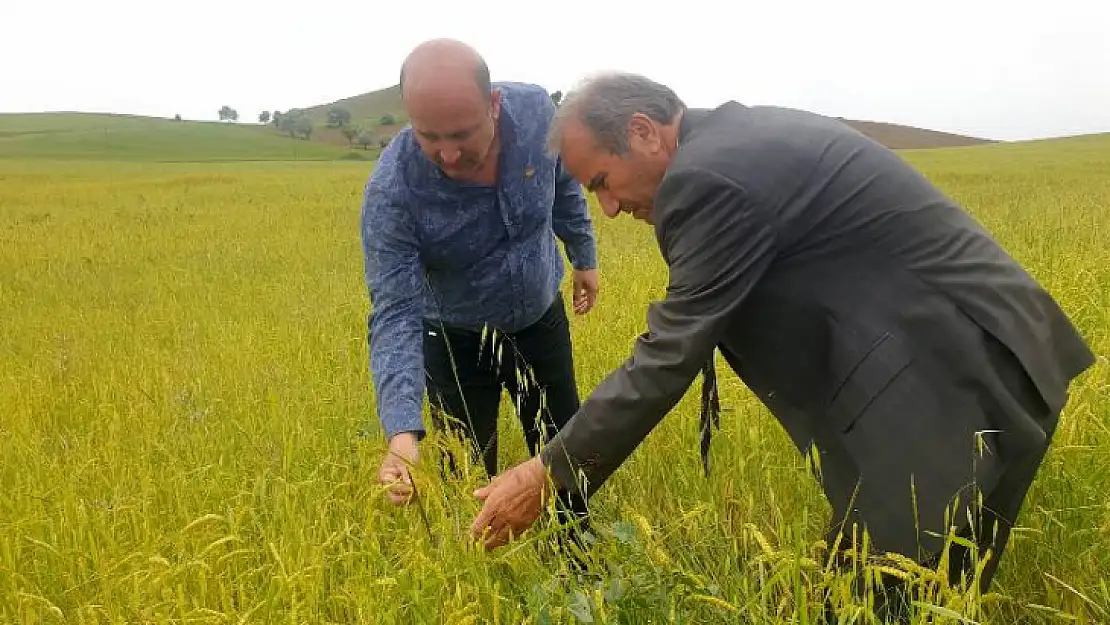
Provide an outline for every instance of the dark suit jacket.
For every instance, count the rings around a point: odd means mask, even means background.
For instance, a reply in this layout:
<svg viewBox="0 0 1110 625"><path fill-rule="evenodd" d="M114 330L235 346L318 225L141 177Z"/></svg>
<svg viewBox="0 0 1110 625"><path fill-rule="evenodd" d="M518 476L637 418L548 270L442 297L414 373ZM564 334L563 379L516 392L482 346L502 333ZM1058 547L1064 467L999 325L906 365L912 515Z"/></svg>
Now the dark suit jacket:
<svg viewBox="0 0 1110 625"><path fill-rule="evenodd" d="M820 449L822 483L838 520L850 514L866 523L875 547L917 557L919 546L937 547L914 529L945 532L944 507L970 482L987 492L1010 463L1046 445L1072 379L1092 364L1094 357L1056 302L969 216L897 155L835 120L790 109L745 106L731 102L711 111L687 110L680 128L679 148L655 197L654 214L656 238L670 271L666 298L649 306L648 330L639 337L632 356L600 384L542 454L557 483L592 495L683 396L715 348L779 420L801 450Z"/></svg>

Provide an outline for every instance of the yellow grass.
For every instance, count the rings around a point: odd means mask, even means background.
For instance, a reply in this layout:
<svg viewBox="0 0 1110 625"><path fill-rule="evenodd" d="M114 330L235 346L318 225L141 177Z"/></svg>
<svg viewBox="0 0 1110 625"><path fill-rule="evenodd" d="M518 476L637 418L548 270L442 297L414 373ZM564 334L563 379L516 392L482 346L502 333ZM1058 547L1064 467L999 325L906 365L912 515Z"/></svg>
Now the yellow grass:
<svg viewBox="0 0 1110 625"><path fill-rule="evenodd" d="M368 165L341 163L163 165L0 161L0 619L8 623L600 623L814 623L828 590L847 623L864 610L826 570L820 543L827 507L780 427L722 365L723 430L714 440L714 476L703 479L697 451L696 388L594 500L599 574L578 579L542 547L543 535L488 555L468 544L464 534L479 506L470 493L481 481L480 468L467 465L460 480L444 482L430 469L417 474L428 527L416 507L394 509L373 480L384 449L374 415L364 336L367 305L358 240L359 200ZM1031 495L992 596L981 598L946 590L924 578L920 622L1085 623L1110 622L1110 431L1110 229L1110 141L996 147L906 155L977 215L1056 294L1101 357L1076 388L1057 441ZM644 322L644 305L664 292L665 272L648 227L598 217L604 289L596 312L572 321L581 390L585 393L624 358ZM524 459L520 428L505 418L502 465Z"/></svg>

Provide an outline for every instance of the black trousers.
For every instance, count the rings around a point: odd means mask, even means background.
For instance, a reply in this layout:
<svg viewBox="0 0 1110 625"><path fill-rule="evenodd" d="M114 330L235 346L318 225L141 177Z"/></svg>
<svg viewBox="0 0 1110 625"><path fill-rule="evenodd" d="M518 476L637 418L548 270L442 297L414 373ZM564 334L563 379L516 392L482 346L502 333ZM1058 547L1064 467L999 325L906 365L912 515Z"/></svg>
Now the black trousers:
<svg viewBox="0 0 1110 625"><path fill-rule="evenodd" d="M535 456L542 443L548 442L579 409L580 400L577 388L568 318L561 293L541 318L530 326L516 333L459 329L425 321L423 346L427 388L434 426L461 434L473 443L476 460L480 459L489 478L498 474L498 413L503 390L508 392L523 430L529 452ZM583 525L586 520L586 504L583 498L560 491L557 496L560 515L570 514ZM454 459L446 457L450 470L454 471Z"/></svg>

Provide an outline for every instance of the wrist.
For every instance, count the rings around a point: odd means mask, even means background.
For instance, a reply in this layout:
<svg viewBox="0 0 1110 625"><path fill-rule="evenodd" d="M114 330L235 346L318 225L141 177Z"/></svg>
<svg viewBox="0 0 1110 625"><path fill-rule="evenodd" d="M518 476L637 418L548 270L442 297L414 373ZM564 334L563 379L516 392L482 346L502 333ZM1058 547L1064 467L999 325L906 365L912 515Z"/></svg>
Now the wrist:
<svg viewBox="0 0 1110 625"><path fill-rule="evenodd" d="M580 250L575 254L575 258L571 260L571 266L578 271L585 271L596 270L599 264L597 255L591 251L587 252Z"/></svg>
<svg viewBox="0 0 1110 625"><path fill-rule="evenodd" d="M529 460L525 465L534 476L534 483L542 485L541 490L546 494L549 488L559 489L559 485L553 482L551 478L553 477L547 467L541 455L537 455Z"/></svg>
<svg viewBox="0 0 1110 625"><path fill-rule="evenodd" d="M411 431L403 431L393 434L388 441L390 446L398 444L405 444L414 445L419 441L419 437L417 436L417 432Z"/></svg>

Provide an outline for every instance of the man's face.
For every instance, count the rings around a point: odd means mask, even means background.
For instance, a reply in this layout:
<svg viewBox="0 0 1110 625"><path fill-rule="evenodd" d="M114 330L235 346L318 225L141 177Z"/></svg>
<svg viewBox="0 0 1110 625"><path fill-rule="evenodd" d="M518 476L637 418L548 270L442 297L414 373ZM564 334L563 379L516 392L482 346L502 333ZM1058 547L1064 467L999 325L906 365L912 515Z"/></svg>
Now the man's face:
<svg viewBox="0 0 1110 625"><path fill-rule="evenodd" d="M630 149L625 155L617 155L598 147L594 135L577 121L571 121L566 127L560 149L563 164L586 189L596 195L607 217L613 218L624 212L651 225L654 196L669 163L669 158L661 149L661 143L657 130L647 117L636 116L629 127Z"/></svg>
<svg viewBox="0 0 1110 625"><path fill-rule="evenodd" d="M457 179L466 179L481 171L489 156L493 143L500 112L500 91L494 90L490 95L490 102L473 85L468 89L447 90L442 88L435 93L405 99L415 137L424 154L441 168L446 176Z"/></svg>

